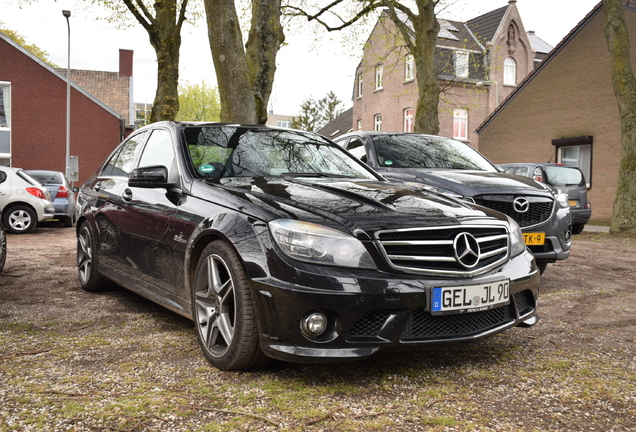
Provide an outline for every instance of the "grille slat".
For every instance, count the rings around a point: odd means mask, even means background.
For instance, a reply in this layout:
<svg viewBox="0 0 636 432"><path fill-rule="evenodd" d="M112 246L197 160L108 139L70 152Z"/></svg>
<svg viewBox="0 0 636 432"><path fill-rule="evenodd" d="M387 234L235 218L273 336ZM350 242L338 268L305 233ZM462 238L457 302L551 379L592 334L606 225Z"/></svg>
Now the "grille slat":
<svg viewBox="0 0 636 432"><path fill-rule="evenodd" d="M458 226L379 231L376 236L386 257L394 268L408 272L451 275L456 276L473 276L484 273L507 260L509 247L509 235L506 227L501 225L473 225L469 226L457 225ZM455 249L455 239L463 233L469 234L478 242L481 253L478 261L474 266L468 267L462 264L458 259Z"/></svg>

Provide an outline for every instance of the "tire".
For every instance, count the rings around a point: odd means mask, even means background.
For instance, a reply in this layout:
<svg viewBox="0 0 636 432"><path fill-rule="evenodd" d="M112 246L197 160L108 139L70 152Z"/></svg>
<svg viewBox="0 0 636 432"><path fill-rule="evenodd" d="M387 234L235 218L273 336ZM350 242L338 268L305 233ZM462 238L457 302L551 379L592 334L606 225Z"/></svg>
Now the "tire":
<svg viewBox="0 0 636 432"><path fill-rule="evenodd" d="M572 227L572 234L577 235L581 233L584 229L585 224L574 224Z"/></svg>
<svg viewBox="0 0 636 432"><path fill-rule="evenodd" d="M85 291L92 292L100 291L104 290L108 287L109 281L98 272L99 263L96 252L96 246L89 222L84 221L79 229L77 237L77 258L78 276L82 287Z"/></svg>
<svg viewBox="0 0 636 432"><path fill-rule="evenodd" d="M264 364L269 360L260 347L256 312L245 272L234 250L224 241L214 241L205 248L198 262L192 296L192 314L196 328L198 341L206 358L212 365L222 370L234 370L254 368Z"/></svg>
<svg viewBox="0 0 636 432"><path fill-rule="evenodd" d="M2 272L4 268L6 260L6 235L4 230L0 227L0 272Z"/></svg>
<svg viewBox="0 0 636 432"><path fill-rule="evenodd" d="M548 262L537 262L537 267L539 268L540 274L542 276L547 268Z"/></svg>
<svg viewBox="0 0 636 432"><path fill-rule="evenodd" d="M29 207L22 205L17 205L12 207L7 211L3 212L3 221L7 231L14 234L26 234L33 230L37 224L37 217L35 212Z"/></svg>

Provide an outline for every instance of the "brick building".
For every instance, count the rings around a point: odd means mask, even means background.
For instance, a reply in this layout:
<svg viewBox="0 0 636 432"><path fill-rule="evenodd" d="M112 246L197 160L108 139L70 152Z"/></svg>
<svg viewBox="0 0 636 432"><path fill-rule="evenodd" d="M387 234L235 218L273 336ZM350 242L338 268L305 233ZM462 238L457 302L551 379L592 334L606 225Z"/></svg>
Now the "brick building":
<svg viewBox="0 0 636 432"><path fill-rule="evenodd" d="M67 89L66 76L43 62L0 32L0 164L28 169L48 169L64 172L66 165L66 105ZM123 116L80 86L72 82L71 87L71 113L70 144L71 154L79 158L79 184L83 183L98 167L120 141L125 132Z"/></svg>
<svg viewBox="0 0 636 432"><path fill-rule="evenodd" d="M621 125L616 99L613 91L609 54L603 28L605 19L600 2L555 48L540 64L477 130L479 134L480 151L495 163L520 162L559 162L580 167L584 173L589 186L588 197L593 207L593 221L610 221L616 192L621 146ZM636 71L636 1L629 1L625 9L627 25L631 40L631 58Z"/></svg>
<svg viewBox="0 0 636 432"><path fill-rule="evenodd" d="M532 32L526 32L514 0L509 0L508 5L466 22L441 20L437 43L436 64L442 92L439 105L440 135L457 138L478 149L478 137L474 130L502 100L512 92L520 82L550 50L550 46L541 40ZM387 14L383 12L365 45L362 59L357 69L353 97L354 107L352 128L357 130L411 131L418 97L415 65L394 23ZM410 27L408 19L403 15L402 20Z"/></svg>

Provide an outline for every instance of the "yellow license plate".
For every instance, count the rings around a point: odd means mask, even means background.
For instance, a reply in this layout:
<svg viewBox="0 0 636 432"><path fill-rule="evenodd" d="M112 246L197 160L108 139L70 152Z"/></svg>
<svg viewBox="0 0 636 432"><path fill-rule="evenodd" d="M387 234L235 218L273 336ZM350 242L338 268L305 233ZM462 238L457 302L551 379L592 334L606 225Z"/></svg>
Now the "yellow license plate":
<svg viewBox="0 0 636 432"><path fill-rule="evenodd" d="M577 206L578 203L577 200L568 200L569 207L570 206Z"/></svg>
<svg viewBox="0 0 636 432"><path fill-rule="evenodd" d="M523 233L524 237L524 241L526 245L543 245L545 242L545 233Z"/></svg>

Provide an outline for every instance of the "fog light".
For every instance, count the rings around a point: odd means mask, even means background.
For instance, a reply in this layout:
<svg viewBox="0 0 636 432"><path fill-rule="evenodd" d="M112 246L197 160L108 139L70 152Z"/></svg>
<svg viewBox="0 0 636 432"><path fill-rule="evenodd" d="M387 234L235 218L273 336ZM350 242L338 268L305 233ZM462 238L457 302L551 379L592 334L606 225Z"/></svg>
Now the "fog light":
<svg viewBox="0 0 636 432"><path fill-rule="evenodd" d="M319 312L313 312L301 319L301 329L304 334L308 336L315 337L320 335L326 330L327 326L327 318L323 313Z"/></svg>

